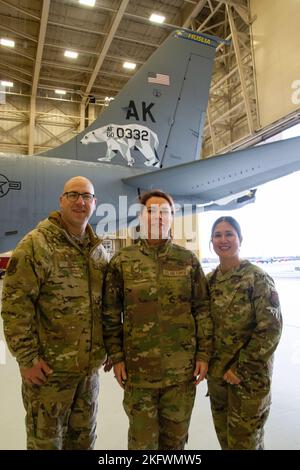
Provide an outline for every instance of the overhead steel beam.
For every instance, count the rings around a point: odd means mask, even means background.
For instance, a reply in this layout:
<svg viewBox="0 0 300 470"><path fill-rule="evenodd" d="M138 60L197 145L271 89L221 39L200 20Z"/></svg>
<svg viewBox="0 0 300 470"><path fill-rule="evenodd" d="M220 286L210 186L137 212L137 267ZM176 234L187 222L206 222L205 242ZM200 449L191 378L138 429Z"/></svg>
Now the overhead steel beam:
<svg viewBox="0 0 300 470"><path fill-rule="evenodd" d="M0 71L5 77L10 78L18 82L25 83L27 85L31 86L31 81L24 79L26 78L22 78L18 75L15 75L6 69L5 72L2 70L0 70Z"/></svg>
<svg viewBox="0 0 300 470"><path fill-rule="evenodd" d="M32 93L30 103L30 111L29 132L28 153L29 155L33 154L34 150L34 131L35 123L36 101L36 96L41 66L42 56L43 52L48 19L49 15L50 4L50 0L43 0L42 12L41 15L39 36L35 64L33 76L32 87Z"/></svg>
<svg viewBox="0 0 300 470"><path fill-rule="evenodd" d="M50 0L43 0L42 14L41 17L39 34L37 50L32 84L32 96L35 97L37 89L40 72L43 52L46 32L50 6Z"/></svg>
<svg viewBox="0 0 300 470"><path fill-rule="evenodd" d="M252 134L254 133L254 126L250 102L247 89L244 73L242 60L240 48L238 40L238 37L233 17L232 11L230 6L226 5L226 8L228 16L232 37L238 68L239 76L242 88L243 99L244 99L246 111L249 130L249 133Z"/></svg>
<svg viewBox="0 0 300 470"><path fill-rule="evenodd" d="M25 16L28 16L38 21L40 21L40 17L39 17L24 9L20 7L18 7L10 2L4 0L0 0L0 3L6 6L9 10L12 9L13 9L21 13Z"/></svg>
<svg viewBox="0 0 300 470"><path fill-rule="evenodd" d="M198 15L202 10L207 2L207 0L199 0L197 4L193 6L192 7L188 5L184 8L182 20L182 27L190 27L191 23Z"/></svg>
<svg viewBox="0 0 300 470"><path fill-rule="evenodd" d="M22 74L32 77L32 72L29 71L24 69L25 68L18 67L9 63L1 62L0 60L0 66L4 67L6 70L7 68L9 69Z"/></svg>
<svg viewBox="0 0 300 470"><path fill-rule="evenodd" d="M84 32L82 33L92 34L100 36L108 36L108 33L102 31L83 28L81 25L75 26L69 24L52 21L48 21L48 25L55 26L60 27L58 28L69 29L78 32ZM160 44L153 43L145 41L141 39L125 37L126 36L121 36L115 35L115 37L113 38L123 41L131 42L155 48L159 47Z"/></svg>
<svg viewBox="0 0 300 470"><path fill-rule="evenodd" d="M96 79L100 69L102 65L108 50L114 37L115 33L119 26L129 2L129 0L123 0L114 19L112 25L108 34L97 61L93 72L91 76L85 91L85 95L82 101L84 104L87 100L87 97L91 91L91 90Z"/></svg>
<svg viewBox="0 0 300 470"><path fill-rule="evenodd" d="M115 56L110 54L106 54L106 58L117 62L122 62L126 60L131 60L142 65L145 61L130 57L131 56L122 57L124 56ZM80 54L83 54L97 56L99 55L99 52L92 50L83 49L76 47L76 51ZM70 49L73 47L68 47L66 44L62 45L61 44L45 43L44 47L50 47L64 50L66 49Z"/></svg>
<svg viewBox="0 0 300 470"><path fill-rule="evenodd" d="M197 31L200 31L204 33L204 32L208 31L212 31L216 28L218 28L223 25L224 25L224 21L221 21L212 25L208 25L207 27L203 27L203 24L204 22L199 26L200 30L197 28Z"/></svg>
<svg viewBox="0 0 300 470"><path fill-rule="evenodd" d="M108 34L102 31L88 29L78 25L78 26L71 25L66 23L62 23L55 21L49 20L48 23L49 26L56 26L60 28L67 29L71 30L76 31L102 36L106 36Z"/></svg>
<svg viewBox="0 0 300 470"><path fill-rule="evenodd" d="M126 12L124 13L124 17L131 19L135 21L149 24L149 17L147 17L130 13ZM172 23L163 22L162 24L159 24L159 27L163 28L167 28L172 29L180 28L180 25L179 25Z"/></svg>
<svg viewBox="0 0 300 470"><path fill-rule="evenodd" d="M13 49L10 49L9 53L12 54L20 55L20 56L25 58L33 62L34 62L35 58L31 56L18 49L14 48L11 48Z"/></svg>
<svg viewBox="0 0 300 470"><path fill-rule="evenodd" d="M244 1L240 0L223 0L220 2L227 5L225 6L232 6L240 16L247 25L249 25L250 24L249 19L249 12L247 6Z"/></svg>
<svg viewBox="0 0 300 470"><path fill-rule="evenodd" d="M53 68L57 68L70 71L75 71L83 73L89 73L93 72L94 69L80 66L66 66L63 64L47 61L43 61L43 66L48 66ZM115 76L122 79L127 79L127 80L131 78L131 75L124 74L112 71L102 70L99 73L100 75ZM59 80L62 80L62 77L60 75Z"/></svg>
<svg viewBox="0 0 300 470"><path fill-rule="evenodd" d="M119 88L103 85L94 85L95 90L96 89L100 89L109 90L113 92L118 93L121 89L121 87ZM88 83L84 82L81 82L69 80L64 80L64 83L67 83L67 85L73 85L77 87L86 87ZM40 78L40 82L43 81L47 81L57 83L61 83L61 79L57 78L42 76ZM76 89L78 90L72 90L72 92L77 93L81 93L79 94L83 95L83 91ZM38 88L44 89L46 85L41 84L43 83L39 83ZM56 85L56 87L54 89L58 87Z"/></svg>
<svg viewBox="0 0 300 470"><path fill-rule="evenodd" d="M204 26L205 26L216 13L221 7L222 5L220 2L216 7L206 19L201 24L197 29L198 32L202 31Z"/></svg>
<svg viewBox="0 0 300 470"><path fill-rule="evenodd" d="M151 43L147 41L141 40L143 39L124 37L126 36L121 36L115 35L114 39L115 39L128 42L139 44L155 48L158 48L160 45L160 43Z"/></svg>
<svg viewBox="0 0 300 470"><path fill-rule="evenodd" d="M34 37L22 31L18 31L18 30L10 26L8 26L2 23L1 26L3 29L12 33L17 36L19 36L23 38L31 41L36 43L38 42L37 38Z"/></svg>

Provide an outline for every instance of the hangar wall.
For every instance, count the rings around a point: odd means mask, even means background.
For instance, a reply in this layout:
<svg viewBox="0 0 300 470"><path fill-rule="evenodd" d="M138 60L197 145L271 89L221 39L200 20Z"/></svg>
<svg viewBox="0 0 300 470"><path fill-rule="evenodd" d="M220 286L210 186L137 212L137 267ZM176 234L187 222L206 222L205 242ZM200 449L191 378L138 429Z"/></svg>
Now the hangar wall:
<svg viewBox="0 0 300 470"><path fill-rule="evenodd" d="M300 108L300 64L299 59L300 41L299 18L299 0L289 0L284 2L280 0L250 0L250 6L251 18L256 17L252 25L252 34L257 91L258 112L261 128L295 111Z"/></svg>
<svg viewBox="0 0 300 470"><path fill-rule="evenodd" d="M80 101L57 99L42 98L38 97L36 100L36 106L33 153L39 153L55 147L74 137L80 131L81 119ZM30 96L19 94L7 94L2 101L0 108L0 151L14 153L28 154L29 127L30 105ZM85 114L85 127L92 123L103 109L102 106L95 104L89 104Z"/></svg>

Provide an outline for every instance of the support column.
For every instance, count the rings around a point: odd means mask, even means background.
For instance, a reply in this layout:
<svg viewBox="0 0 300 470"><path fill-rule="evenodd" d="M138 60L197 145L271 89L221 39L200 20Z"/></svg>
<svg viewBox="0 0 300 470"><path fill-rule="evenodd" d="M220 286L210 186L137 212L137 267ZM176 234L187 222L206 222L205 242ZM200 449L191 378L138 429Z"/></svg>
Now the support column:
<svg viewBox="0 0 300 470"><path fill-rule="evenodd" d="M80 105L80 119L79 128L79 132L82 132L85 128L85 102L82 102Z"/></svg>
<svg viewBox="0 0 300 470"><path fill-rule="evenodd" d="M36 107L36 96L32 94L30 101L29 122L29 128L28 149L28 155L32 155L34 152L34 143L35 127Z"/></svg>

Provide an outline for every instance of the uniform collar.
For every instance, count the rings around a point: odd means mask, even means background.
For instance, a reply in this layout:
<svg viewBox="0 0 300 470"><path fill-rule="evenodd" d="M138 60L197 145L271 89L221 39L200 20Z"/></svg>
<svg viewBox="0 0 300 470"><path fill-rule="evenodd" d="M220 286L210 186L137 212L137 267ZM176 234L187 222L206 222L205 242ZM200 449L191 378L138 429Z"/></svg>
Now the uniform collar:
<svg viewBox="0 0 300 470"><path fill-rule="evenodd" d="M77 241L67 230L62 220L60 211L54 211L49 214L47 221L51 223L47 225L47 229L51 231L53 228L53 231L59 232L62 236L66 238L74 244L76 244L79 248L81 244L85 247L93 248L100 243L100 241L89 224L87 224L83 241L83 244ZM43 226L44 225L43 221L40 225Z"/></svg>
<svg viewBox="0 0 300 470"><path fill-rule="evenodd" d="M159 257L163 257L167 255L172 245L172 243L171 239L166 240L165 242L156 246L151 246L149 245L147 240L145 239L140 238L138 242L139 247L142 252L147 255L155 258Z"/></svg>
<svg viewBox="0 0 300 470"><path fill-rule="evenodd" d="M244 274L245 268L249 266L250 262L247 260L242 260L239 266L232 269L223 274L220 269L220 266L217 267L215 272L216 280L219 282L225 281L233 277L242 277Z"/></svg>

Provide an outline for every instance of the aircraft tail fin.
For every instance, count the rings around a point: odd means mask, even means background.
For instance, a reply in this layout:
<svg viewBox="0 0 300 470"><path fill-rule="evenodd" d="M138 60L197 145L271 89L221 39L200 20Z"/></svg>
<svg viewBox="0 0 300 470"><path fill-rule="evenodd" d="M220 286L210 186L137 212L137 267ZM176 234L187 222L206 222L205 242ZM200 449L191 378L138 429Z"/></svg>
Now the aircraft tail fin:
<svg viewBox="0 0 300 470"><path fill-rule="evenodd" d="M129 81L105 111L96 119L94 123L74 138L58 147L42 154L43 156L86 161L98 161L138 167L168 167L198 159L201 146L203 129L216 45L221 41L214 37L183 29L173 31L167 39Z"/></svg>

